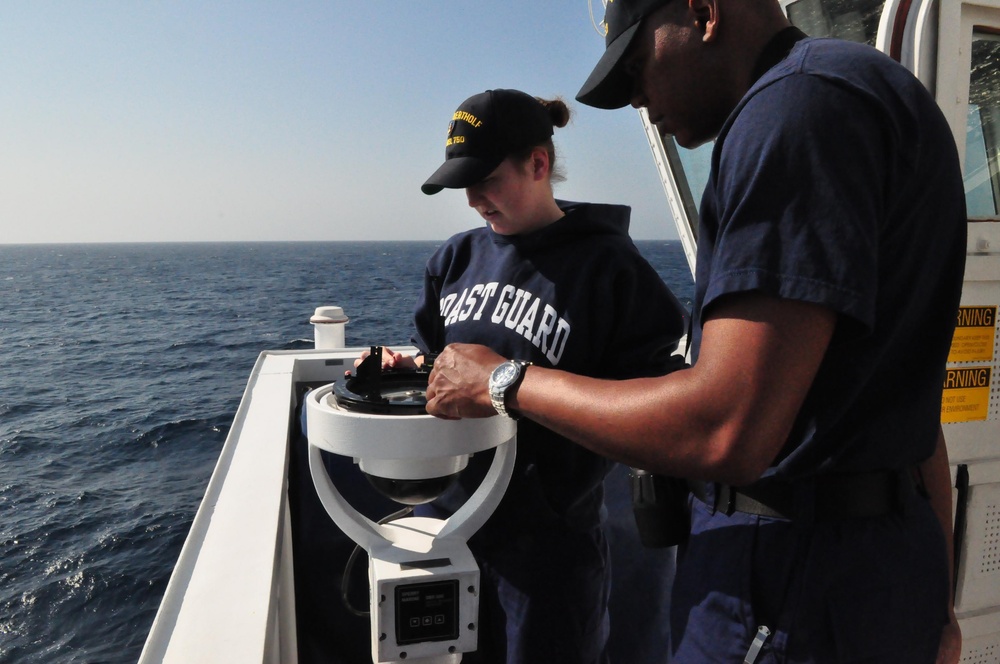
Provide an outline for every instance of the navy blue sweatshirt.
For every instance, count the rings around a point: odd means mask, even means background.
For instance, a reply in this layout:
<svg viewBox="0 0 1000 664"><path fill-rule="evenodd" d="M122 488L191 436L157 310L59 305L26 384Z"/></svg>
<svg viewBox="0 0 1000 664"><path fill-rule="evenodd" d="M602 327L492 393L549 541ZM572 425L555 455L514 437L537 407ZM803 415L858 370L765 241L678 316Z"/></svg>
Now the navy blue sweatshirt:
<svg viewBox="0 0 1000 664"><path fill-rule="evenodd" d="M484 227L456 234L428 260L423 294L416 310L414 344L424 352L436 352L453 342L484 344L504 356L602 379L660 375L678 367L679 359L671 356L685 330L686 312L628 237L629 209L624 206L559 202L566 216L540 230L523 235L501 236ZM588 530L600 524L604 477L612 463L527 419L519 421L516 472L499 508L473 540L502 542L508 528ZM489 453L475 456L457 486L435 503L446 511L457 509L477 486L489 463Z"/></svg>

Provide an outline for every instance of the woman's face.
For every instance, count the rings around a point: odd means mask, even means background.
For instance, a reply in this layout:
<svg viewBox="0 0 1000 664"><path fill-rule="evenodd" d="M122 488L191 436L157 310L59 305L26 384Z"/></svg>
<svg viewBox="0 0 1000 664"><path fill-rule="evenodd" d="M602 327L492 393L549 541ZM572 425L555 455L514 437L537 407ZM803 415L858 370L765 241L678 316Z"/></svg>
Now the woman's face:
<svg viewBox="0 0 1000 664"><path fill-rule="evenodd" d="M532 214L535 209L540 188L531 167L532 161L525 162L515 161L508 157L487 178L465 189L469 204L477 211L489 225L493 231L501 235L513 235L533 230L536 224Z"/></svg>

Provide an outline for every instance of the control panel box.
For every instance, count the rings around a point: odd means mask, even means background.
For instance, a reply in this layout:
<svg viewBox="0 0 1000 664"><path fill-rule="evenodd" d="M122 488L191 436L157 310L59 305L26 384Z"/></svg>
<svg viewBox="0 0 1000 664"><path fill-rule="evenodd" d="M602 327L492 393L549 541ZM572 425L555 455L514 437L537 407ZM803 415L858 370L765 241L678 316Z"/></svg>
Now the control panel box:
<svg viewBox="0 0 1000 664"><path fill-rule="evenodd" d="M372 623L380 626L378 633L372 633L372 652L375 663L392 662L475 651L477 647L480 573L474 559L463 542L452 547L446 542L436 541L433 554L425 555L409 552L395 561L373 558L370 568L371 612L379 618Z"/></svg>

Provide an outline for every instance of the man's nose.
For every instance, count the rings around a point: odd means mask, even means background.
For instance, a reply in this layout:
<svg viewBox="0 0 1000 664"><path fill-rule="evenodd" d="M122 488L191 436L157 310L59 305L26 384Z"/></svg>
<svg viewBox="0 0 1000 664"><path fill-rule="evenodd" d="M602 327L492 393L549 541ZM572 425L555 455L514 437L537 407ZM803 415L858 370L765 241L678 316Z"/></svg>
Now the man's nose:
<svg viewBox="0 0 1000 664"><path fill-rule="evenodd" d="M631 89L629 102L632 107L637 109L648 106L648 100L637 77L631 79Z"/></svg>

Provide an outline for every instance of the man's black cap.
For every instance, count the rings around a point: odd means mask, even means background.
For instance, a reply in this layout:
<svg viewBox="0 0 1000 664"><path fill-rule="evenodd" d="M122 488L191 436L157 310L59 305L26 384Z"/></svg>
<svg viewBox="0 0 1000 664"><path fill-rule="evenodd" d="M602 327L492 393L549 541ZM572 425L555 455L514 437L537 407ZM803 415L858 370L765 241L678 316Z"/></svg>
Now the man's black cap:
<svg viewBox="0 0 1000 664"><path fill-rule="evenodd" d="M420 188L426 195L436 194L444 188L466 188L481 181L496 169L506 157L517 152L543 143L553 135L553 124L548 111L538 99L517 90L499 89L482 92L465 100L454 113L448 127L445 161Z"/></svg>
<svg viewBox="0 0 1000 664"><path fill-rule="evenodd" d="M669 2L669 0L609 0L606 6L604 23L607 30L605 52L576 96L577 100L590 106L606 109L614 109L623 107L629 104L632 91L632 82L623 69L621 61L635 37L644 18Z"/></svg>

